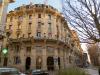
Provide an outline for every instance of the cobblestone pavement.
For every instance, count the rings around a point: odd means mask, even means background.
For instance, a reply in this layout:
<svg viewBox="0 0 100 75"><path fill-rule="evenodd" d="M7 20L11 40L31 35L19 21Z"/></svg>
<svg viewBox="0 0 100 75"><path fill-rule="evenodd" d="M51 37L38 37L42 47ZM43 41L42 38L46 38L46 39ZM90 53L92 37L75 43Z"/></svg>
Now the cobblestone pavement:
<svg viewBox="0 0 100 75"><path fill-rule="evenodd" d="M98 73L98 69L93 69L87 68L89 69L85 69L86 72L91 75L100 75Z"/></svg>

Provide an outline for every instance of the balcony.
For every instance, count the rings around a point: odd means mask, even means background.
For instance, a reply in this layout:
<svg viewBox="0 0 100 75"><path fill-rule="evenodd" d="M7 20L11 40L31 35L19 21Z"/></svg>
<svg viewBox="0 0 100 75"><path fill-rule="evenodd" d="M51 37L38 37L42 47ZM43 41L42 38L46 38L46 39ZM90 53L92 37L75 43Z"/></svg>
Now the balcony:
<svg viewBox="0 0 100 75"><path fill-rule="evenodd" d="M9 44L16 43L20 43L20 39L10 38L8 40Z"/></svg>
<svg viewBox="0 0 100 75"><path fill-rule="evenodd" d="M21 32L21 29L17 29L16 32L18 34L22 33Z"/></svg>
<svg viewBox="0 0 100 75"><path fill-rule="evenodd" d="M44 39L44 37L40 36L35 36L34 39L39 40Z"/></svg>

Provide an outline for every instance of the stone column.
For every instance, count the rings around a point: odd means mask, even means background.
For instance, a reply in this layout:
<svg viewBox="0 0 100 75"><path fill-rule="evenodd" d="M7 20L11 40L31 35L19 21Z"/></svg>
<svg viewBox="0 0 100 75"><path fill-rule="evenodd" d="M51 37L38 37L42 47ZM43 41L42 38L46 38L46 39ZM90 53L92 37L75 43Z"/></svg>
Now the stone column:
<svg viewBox="0 0 100 75"><path fill-rule="evenodd" d="M59 70L58 61L58 52L57 47L54 51L54 62L55 70Z"/></svg>
<svg viewBox="0 0 100 75"><path fill-rule="evenodd" d="M25 65L26 59L25 52L26 54L26 49L24 48L27 48L22 45L20 52L20 58L21 62L20 67L24 72L25 70Z"/></svg>
<svg viewBox="0 0 100 75"><path fill-rule="evenodd" d="M43 52L42 50L43 54L42 65L43 67L42 68L43 70L47 70L47 52L46 47L43 47Z"/></svg>
<svg viewBox="0 0 100 75"><path fill-rule="evenodd" d="M64 48L60 49L60 57L61 69L64 69L64 54L63 49Z"/></svg>
<svg viewBox="0 0 100 75"><path fill-rule="evenodd" d="M64 68L68 67L67 66L67 57L66 50L64 50Z"/></svg>
<svg viewBox="0 0 100 75"><path fill-rule="evenodd" d="M36 69L36 50L33 46L32 48L31 53L31 69L34 69L32 68Z"/></svg>

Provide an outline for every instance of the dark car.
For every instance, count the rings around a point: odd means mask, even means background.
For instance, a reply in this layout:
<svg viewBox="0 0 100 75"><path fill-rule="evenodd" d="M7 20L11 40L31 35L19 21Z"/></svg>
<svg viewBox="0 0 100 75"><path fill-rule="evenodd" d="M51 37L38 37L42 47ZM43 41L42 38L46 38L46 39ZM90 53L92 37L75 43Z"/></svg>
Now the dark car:
<svg viewBox="0 0 100 75"><path fill-rule="evenodd" d="M0 68L0 75L20 75L19 71L17 69L13 68Z"/></svg>
<svg viewBox="0 0 100 75"><path fill-rule="evenodd" d="M46 71L42 70L31 70L29 74L27 75L48 75L50 74Z"/></svg>

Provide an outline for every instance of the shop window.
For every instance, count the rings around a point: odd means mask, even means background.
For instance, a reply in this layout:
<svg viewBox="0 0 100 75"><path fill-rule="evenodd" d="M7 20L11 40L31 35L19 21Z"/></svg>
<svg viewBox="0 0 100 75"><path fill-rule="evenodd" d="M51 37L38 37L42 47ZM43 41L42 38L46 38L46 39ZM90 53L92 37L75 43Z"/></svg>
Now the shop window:
<svg viewBox="0 0 100 75"><path fill-rule="evenodd" d="M14 59L14 63L16 64L20 64L21 62L20 57L19 56L15 56Z"/></svg>

